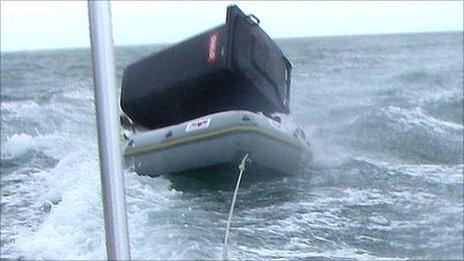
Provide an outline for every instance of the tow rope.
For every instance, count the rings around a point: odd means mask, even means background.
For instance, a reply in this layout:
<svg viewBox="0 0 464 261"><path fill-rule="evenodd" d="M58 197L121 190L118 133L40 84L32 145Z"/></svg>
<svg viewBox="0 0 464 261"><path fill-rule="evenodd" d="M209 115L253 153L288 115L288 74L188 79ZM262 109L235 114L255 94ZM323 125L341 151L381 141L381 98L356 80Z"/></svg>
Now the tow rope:
<svg viewBox="0 0 464 261"><path fill-rule="evenodd" d="M242 176L243 173L245 169L245 167L247 160L250 160L248 154L244 154L246 155L243 157L239 166L239 170L240 170L238 178L233 196L231 206L229 211L229 215L227 223L226 231L223 248L223 260L227 260L227 247L229 232L231 219L232 217L238 191Z"/></svg>

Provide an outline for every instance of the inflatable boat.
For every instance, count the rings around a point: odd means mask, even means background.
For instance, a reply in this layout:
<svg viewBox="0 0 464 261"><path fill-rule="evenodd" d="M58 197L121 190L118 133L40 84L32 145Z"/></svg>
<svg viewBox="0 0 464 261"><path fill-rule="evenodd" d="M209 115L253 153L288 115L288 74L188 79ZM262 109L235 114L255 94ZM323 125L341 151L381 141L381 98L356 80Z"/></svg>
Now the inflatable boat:
<svg viewBox="0 0 464 261"><path fill-rule="evenodd" d="M255 168L266 169L281 173L291 173L298 169L304 161L310 159L309 146L301 130L290 125L283 125L277 121L262 115L246 111L228 111L209 115L183 123L159 129L141 132L128 137L125 152L126 161L140 174L154 176L171 173L180 173L190 170L218 166L227 166L236 167L240 159L247 153L252 161L251 165Z"/></svg>
<svg viewBox="0 0 464 261"><path fill-rule="evenodd" d="M121 92L122 125L125 129L125 143L124 156L127 165L133 167L138 174L156 176L164 174L187 173L186 171L226 165L234 166L247 153L251 159L251 166L289 174L299 168L302 163L310 159L309 143L305 139L304 131L295 124L290 114L289 104L290 100L291 64L276 44L259 26L259 21L254 15L245 15L237 6L230 6L227 10L226 23L163 50L130 65L124 70Z"/></svg>

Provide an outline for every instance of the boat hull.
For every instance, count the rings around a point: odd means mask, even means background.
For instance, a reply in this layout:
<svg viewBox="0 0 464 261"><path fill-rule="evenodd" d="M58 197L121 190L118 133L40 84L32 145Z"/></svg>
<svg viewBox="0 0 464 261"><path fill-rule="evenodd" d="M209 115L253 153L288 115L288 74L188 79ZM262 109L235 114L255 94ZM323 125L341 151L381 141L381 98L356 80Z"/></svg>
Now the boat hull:
<svg viewBox="0 0 464 261"><path fill-rule="evenodd" d="M303 162L310 160L310 152L308 143L296 135L294 131L288 130L273 120L261 115L246 111L229 111L208 115L198 119L173 126L141 133L136 133L129 137L124 154L126 163L134 168L136 172L143 175L156 176L166 174L185 173L185 171L225 165L235 165L247 152L251 160L251 167L262 168L282 173L292 173L301 167Z"/></svg>

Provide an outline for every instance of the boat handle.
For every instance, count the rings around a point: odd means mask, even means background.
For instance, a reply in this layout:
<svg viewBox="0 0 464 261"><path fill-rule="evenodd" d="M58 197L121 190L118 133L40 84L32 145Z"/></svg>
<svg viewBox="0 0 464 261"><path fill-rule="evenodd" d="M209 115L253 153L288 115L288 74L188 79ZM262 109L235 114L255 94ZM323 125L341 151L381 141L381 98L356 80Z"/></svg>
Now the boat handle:
<svg viewBox="0 0 464 261"><path fill-rule="evenodd" d="M253 25L259 25L260 21L254 14L250 14L245 17L247 17L249 21L251 21Z"/></svg>

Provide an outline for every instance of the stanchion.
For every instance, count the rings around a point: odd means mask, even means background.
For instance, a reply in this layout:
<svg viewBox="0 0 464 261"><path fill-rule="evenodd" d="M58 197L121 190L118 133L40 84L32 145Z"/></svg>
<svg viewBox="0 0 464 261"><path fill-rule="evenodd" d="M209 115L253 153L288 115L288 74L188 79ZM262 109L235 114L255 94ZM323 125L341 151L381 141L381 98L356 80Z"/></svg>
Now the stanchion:
<svg viewBox="0 0 464 261"><path fill-rule="evenodd" d="M94 82L95 88L94 88L96 111L101 177L102 185L102 194L106 237L107 257L110 260L130 260L130 255L125 205L124 179L122 173L122 159L120 141L120 133L117 97L115 87L115 72L110 3L107 1L96 1L88 0L88 9L92 55Z"/></svg>

